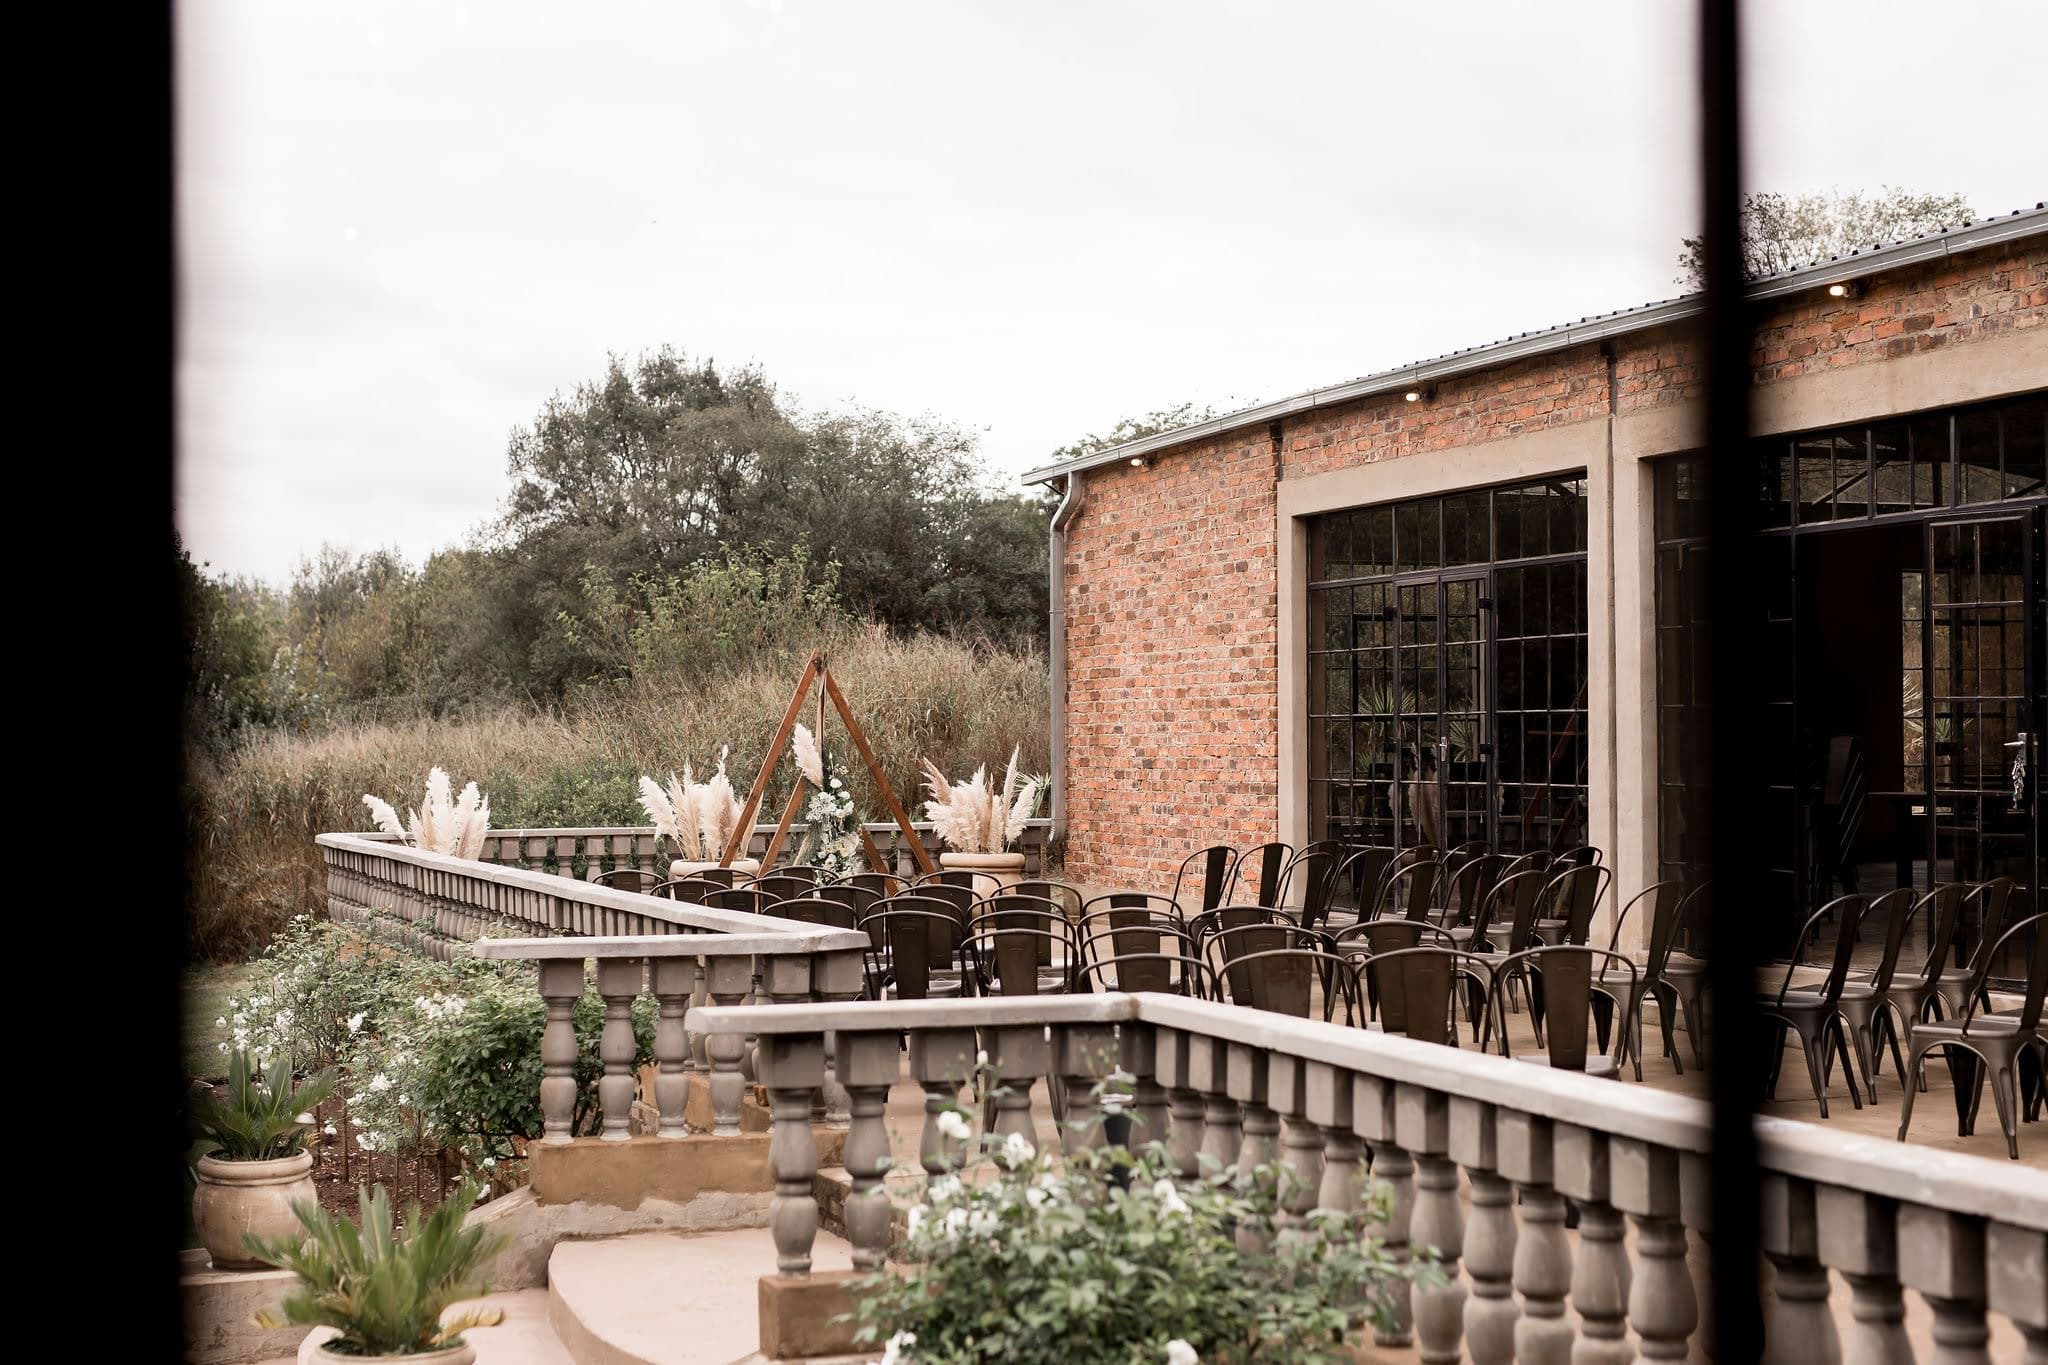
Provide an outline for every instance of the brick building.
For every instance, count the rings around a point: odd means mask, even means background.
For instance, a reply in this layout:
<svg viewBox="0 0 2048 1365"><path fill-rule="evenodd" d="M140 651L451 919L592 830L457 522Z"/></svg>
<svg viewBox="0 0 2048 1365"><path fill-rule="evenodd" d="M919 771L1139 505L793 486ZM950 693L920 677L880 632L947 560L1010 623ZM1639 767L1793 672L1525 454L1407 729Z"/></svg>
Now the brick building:
<svg viewBox="0 0 2048 1365"><path fill-rule="evenodd" d="M1617 870L1619 899L1688 865L1691 839L1679 793L1702 774L1686 746L1697 668L1700 367L1686 336L1696 297L1586 319L1259 406L1032 472L1066 495L1053 532L1056 810L1074 879L1165 885L1182 854L1208 842L1491 843L1503 849L1595 843ZM2011 759L2043 731L2043 452L2048 430L2048 207L2029 210L1756 281L1755 424L1772 472L1764 497L1772 549L1786 565L1784 598L1758 606L1755 643L1774 680L1774 733L1759 738L1788 897L1810 901L1827 885L2003 873L2041 882L2041 803L2003 793Z"/></svg>

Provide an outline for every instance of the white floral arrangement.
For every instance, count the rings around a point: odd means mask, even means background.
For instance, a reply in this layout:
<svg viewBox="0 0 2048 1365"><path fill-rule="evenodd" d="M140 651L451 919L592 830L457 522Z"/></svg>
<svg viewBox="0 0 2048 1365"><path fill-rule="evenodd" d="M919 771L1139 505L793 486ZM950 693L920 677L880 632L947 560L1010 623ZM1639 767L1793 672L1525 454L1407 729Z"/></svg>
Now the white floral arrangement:
<svg viewBox="0 0 2048 1365"><path fill-rule="evenodd" d="M473 860L482 856L484 839L489 829L489 800L481 795L474 780L465 785L458 796L451 795L452 783L447 773L437 765L429 773L422 805L408 812L408 821L402 824L393 805L367 793L362 798L379 828L417 849Z"/></svg>
<svg viewBox="0 0 2048 1365"><path fill-rule="evenodd" d="M986 765L977 768L968 781L954 783L928 758L922 760L925 786L931 797L924 805L926 815L945 844L959 853L990 854L1003 852L1020 837L1037 803L1038 779L1019 776L1018 761L1021 750L1014 748L1000 790L991 790Z"/></svg>
<svg viewBox="0 0 2048 1365"><path fill-rule="evenodd" d="M792 743L792 758L802 779L817 789L804 807L806 830L798 857L818 869L821 882L839 882L859 869L862 854L859 819L851 794L844 765L827 757L811 730L798 723Z"/></svg>
<svg viewBox="0 0 2048 1365"><path fill-rule="evenodd" d="M678 858L691 861L713 861L720 858L741 816L742 808L725 768L729 747L720 751L713 776L699 783L690 764L686 760L680 780L671 772L666 788L646 774L639 779L640 803L659 835L669 843Z"/></svg>

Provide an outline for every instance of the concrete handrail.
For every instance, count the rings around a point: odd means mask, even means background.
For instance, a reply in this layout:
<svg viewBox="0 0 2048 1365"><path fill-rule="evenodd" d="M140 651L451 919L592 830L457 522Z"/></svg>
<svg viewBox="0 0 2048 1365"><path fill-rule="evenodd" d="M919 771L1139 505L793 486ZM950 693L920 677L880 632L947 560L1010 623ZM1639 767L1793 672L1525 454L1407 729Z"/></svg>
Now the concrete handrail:
<svg viewBox="0 0 2048 1365"><path fill-rule="evenodd" d="M987 1064L996 1077L994 1135L1036 1138L1029 1112L1031 1087L1058 1077L1070 1153L1105 1141L1095 1086L1114 1070L1128 1077L1138 1141L1162 1140L1181 1176L1277 1159L1298 1178L1282 1222L1318 1206L1356 1218L1359 1144L1371 1149L1373 1177L1393 1187L1393 1216L1374 1230L1400 1258L1411 1244L1435 1248L1449 1281L1415 1288L1407 1317L1379 1342L1420 1347L1424 1360L1574 1359L1573 1343L1618 1360L1632 1333L1646 1359L1685 1359L1701 1318L1688 1265L1688 1232L1708 1233L1711 1109L1690 1098L1394 1035L1170 995L1115 995L705 1008L695 1022L708 1033L755 1033L778 1142L777 1270L807 1274L817 1211L806 1204L815 1157L806 1125L827 1067L852 1098L845 1222L858 1270L882 1265L893 1233L882 1178L890 1157L881 1101L897 1078L906 1035L913 1077L929 1095L919 1157L932 1175L955 1167L966 1153L936 1122ZM1982 1360L1990 1312L2007 1316L2027 1340L2030 1361L2048 1346L2048 1172L1969 1155L1906 1146L1789 1120L1758 1119L1762 1253L1773 1264L1772 1359L1911 1360L1903 1323L1903 1291L1916 1290L1932 1309L1934 1338L1961 1359ZM1851 1327L1841 1335L1827 1304L1830 1270L1844 1275L1854 1295ZM1580 1211L1576 1243L1563 1231L1566 1198Z"/></svg>

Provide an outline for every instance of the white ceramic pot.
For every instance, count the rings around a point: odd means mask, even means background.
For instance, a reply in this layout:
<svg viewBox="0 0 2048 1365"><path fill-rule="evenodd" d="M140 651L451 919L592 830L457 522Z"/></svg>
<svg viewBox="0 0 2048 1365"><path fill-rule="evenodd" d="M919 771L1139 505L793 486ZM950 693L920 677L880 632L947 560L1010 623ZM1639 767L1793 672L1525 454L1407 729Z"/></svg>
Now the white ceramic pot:
<svg viewBox="0 0 2048 1365"><path fill-rule="evenodd" d="M670 864L669 879L674 880L716 869L721 865L716 860L702 861L677 859ZM733 871L749 878L759 876L761 864L757 858L735 859L730 866Z"/></svg>
<svg viewBox="0 0 2048 1365"><path fill-rule="evenodd" d="M977 897L982 898L997 894L1022 880L1026 856L1021 852L982 854L943 852L939 856L940 868L950 871L968 871L976 874L975 889Z"/></svg>
<svg viewBox="0 0 2048 1365"><path fill-rule="evenodd" d="M311 1176L312 1154L303 1151L293 1156L263 1161L232 1161L206 1157L197 1161L192 1213L195 1228L216 1269L268 1269L248 1254L243 1241L245 1232L268 1240L301 1234L304 1230L289 1206L294 1200L317 1201L317 1193Z"/></svg>
<svg viewBox="0 0 2048 1365"><path fill-rule="evenodd" d="M407 1365L473 1365L477 1357L473 1347L465 1343L430 1352L393 1356L364 1357L360 1355L344 1354L331 1350L323 1340L301 1356L304 1361L317 1362L321 1365L358 1365L365 1360L383 1359L403 1362Z"/></svg>

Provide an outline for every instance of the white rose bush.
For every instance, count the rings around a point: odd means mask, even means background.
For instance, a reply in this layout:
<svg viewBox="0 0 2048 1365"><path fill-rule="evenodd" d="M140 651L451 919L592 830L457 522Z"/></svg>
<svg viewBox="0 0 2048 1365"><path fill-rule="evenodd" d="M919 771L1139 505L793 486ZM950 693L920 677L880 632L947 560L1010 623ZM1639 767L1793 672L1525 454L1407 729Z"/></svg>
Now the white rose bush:
<svg viewBox="0 0 2048 1365"><path fill-rule="evenodd" d="M1365 1192L1365 1213L1351 1218L1318 1210L1273 1237L1286 1173L1276 1166L1181 1181L1162 1146L1131 1152L1109 1147L1063 1158L1015 1134L983 1137L966 1168L928 1179L908 1207L895 1256L912 1268L866 1276L854 1286L859 1341L892 1365L1234 1365L1238 1362L1350 1362L1347 1344L1365 1327L1389 1325L1412 1280L1439 1273L1427 1259L1397 1263L1364 1226L1387 1205L1383 1188ZM1236 1233L1246 1223L1263 1229L1269 1252L1241 1254ZM949 1141L961 1141L970 1128L966 1114L948 1110L937 1121Z"/></svg>

